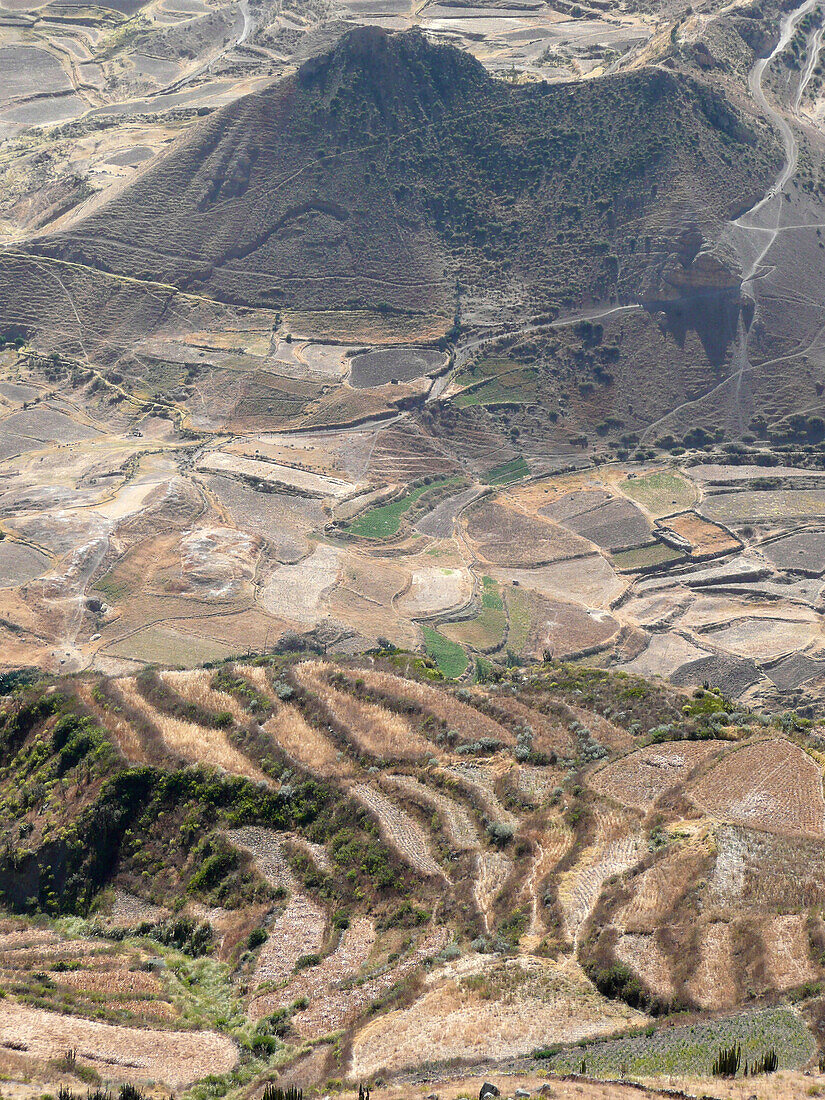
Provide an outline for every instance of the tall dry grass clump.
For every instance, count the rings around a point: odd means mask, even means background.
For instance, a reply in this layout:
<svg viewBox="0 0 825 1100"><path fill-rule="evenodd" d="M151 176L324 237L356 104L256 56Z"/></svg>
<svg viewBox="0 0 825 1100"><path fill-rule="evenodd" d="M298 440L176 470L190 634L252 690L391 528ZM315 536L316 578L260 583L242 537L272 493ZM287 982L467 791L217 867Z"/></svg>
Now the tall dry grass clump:
<svg viewBox="0 0 825 1100"><path fill-rule="evenodd" d="M474 742L480 739L488 739L509 745L515 744L515 737L510 730L483 712L463 702L450 691L437 689L429 685L377 670L359 669L345 673L349 678L361 680L367 688L432 715L450 729L456 732L461 740Z"/></svg>
<svg viewBox="0 0 825 1100"><path fill-rule="evenodd" d="M344 730L357 749L378 759L418 760L432 755L434 746L415 731L403 717L376 704L365 702L333 687L326 679L326 674L331 670L329 665L313 661L303 663L296 668L296 677L303 688L317 697L337 724Z"/></svg>
<svg viewBox="0 0 825 1100"><path fill-rule="evenodd" d="M267 782L266 778L251 760L229 743L225 731L198 725L165 714L154 707L141 695L133 678L119 678L115 684L127 705L142 712L160 732L168 748L190 762L215 766L231 774L239 775L258 782Z"/></svg>
<svg viewBox="0 0 825 1100"><path fill-rule="evenodd" d="M219 714L230 714L235 721L242 725L249 722L250 717L238 700L228 693L214 689L211 683L213 673L206 669L180 671L165 671L158 674L161 681L188 702L192 703L204 710Z"/></svg>
<svg viewBox="0 0 825 1100"><path fill-rule="evenodd" d="M307 769L322 776L348 777L356 773L355 767L328 737L307 722L298 709L292 704L279 703L277 712L263 724L262 728L285 754Z"/></svg>
<svg viewBox="0 0 825 1100"><path fill-rule="evenodd" d="M79 679L74 686L78 697L110 734L128 762L136 764L151 763L142 740L133 726L122 716L117 714L113 708L100 706L94 696L91 684Z"/></svg>

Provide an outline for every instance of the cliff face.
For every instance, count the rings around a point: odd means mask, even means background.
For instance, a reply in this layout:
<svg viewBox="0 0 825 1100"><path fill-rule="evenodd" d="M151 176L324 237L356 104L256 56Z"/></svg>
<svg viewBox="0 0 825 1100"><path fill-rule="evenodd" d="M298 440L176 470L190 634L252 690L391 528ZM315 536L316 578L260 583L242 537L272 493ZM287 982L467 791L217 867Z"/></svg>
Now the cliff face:
<svg viewBox="0 0 825 1100"><path fill-rule="evenodd" d="M743 308L741 293L741 270L737 259L733 253L705 240L700 231L694 228L682 232L674 243L674 248L661 263L650 270L640 297L643 306L651 312L659 314L663 324L682 343L688 330L692 329L698 334L710 362L715 365L721 365L731 343L736 337L740 314Z"/></svg>

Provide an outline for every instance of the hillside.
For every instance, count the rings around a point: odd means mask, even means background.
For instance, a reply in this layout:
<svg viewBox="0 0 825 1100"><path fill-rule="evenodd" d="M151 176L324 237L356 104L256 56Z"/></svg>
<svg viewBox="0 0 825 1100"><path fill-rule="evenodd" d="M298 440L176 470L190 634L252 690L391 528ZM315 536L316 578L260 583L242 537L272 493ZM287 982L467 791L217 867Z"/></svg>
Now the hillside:
<svg viewBox="0 0 825 1100"><path fill-rule="evenodd" d="M306 62L296 75L214 112L115 196L64 232L40 238L27 247L31 254L53 257L99 271L167 284L238 305L315 309L360 307L453 315L457 292L472 306L515 301L532 311L624 295L659 294L659 270L682 229L693 228L713 241L726 218L750 205L767 187L779 160L773 137L763 122L739 115L721 93L682 74L649 68L572 85L510 84L492 78L473 57L451 47L433 45L419 32L391 34L370 26L349 32L329 53ZM20 302L18 256L0 283L4 315L22 325L36 324L37 300ZM65 267L57 273L68 287L79 273ZM43 265L23 263L33 280Z"/></svg>
<svg viewBox="0 0 825 1100"><path fill-rule="evenodd" d="M0 1035L28 1036L2 1056L7 1080L155 1082L180 1090L212 1072L211 1095L251 1095L265 1079L319 1086L330 1078L402 1080L428 1062L431 1080L457 1059L471 1073L576 1071L582 1059L600 1076L707 1075L719 1046L733 1037L752 1061L773 1045L783 1071L816 1061L825 934L821 916L825 821L818 733L791 713L768 722L703 689L688 695L636 678L548 663L455 691L418 657L388 651L331 663L312 656L283 657L181 673L148 670L133 677L78 676L24 686L4 701L0 766L0 884L8 914L0 924L4 997L0 1002ZM793 993L793 1010L777 995Z"/></svg>

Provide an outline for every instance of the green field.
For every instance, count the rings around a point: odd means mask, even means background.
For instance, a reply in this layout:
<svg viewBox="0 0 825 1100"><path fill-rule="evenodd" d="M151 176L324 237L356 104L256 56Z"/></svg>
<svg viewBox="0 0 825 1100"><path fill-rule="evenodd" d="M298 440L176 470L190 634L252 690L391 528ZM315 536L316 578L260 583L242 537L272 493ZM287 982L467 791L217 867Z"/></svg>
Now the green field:
<svg viewBox="0 0 825 1100"><path fill-rule="evenodd" d="M522 455L514 459L489 469L483 476L482 480L489 485L503 485L520 479L530 474L530 469Z"/></svg>
<svg viewBox="0 0 825 1100"><path fill-rule="evenodd" d="M587 1074L602 1077L617 1078L623 1073L632 1077L691 1075L708 1076L720 1047L741 1043L743 1061L754 1060L773 1047L777 1052L780 1068L799 1068L810 1058L817 1046L800 1016L787 1007L777 1007L755 1012L743 1013L695 1025L658 1029L654 1033L631 1038L590 1042L563 1049L551 1057L538 1059L551 1070L560 1073L580 1072L584 1060Z"/></svg>
<svg viewBox="0 0 825 1100"><path fill-rule="evenodd" d="M500 647L504 640L507 629L507 616L497 580L488 576L482 576L481 611L475 618L466 621L444 624L441 629L454 642L481 652L490 652Z"/></svg>
<svg viewBox="0 0 825 1100"><path fill-rule="evenodd" d="M442 628L450 639L460 644L482 652L490 652L498 648L504 640L507 627L507 617L502 604L501 608L484 607L478 616L471 620L446 624Z"/></svg>
<svg viewBox="0 0 825 1100"><path fill-rule="evenodd" d="M453 398L454 405L461 408L473 405L482 405L502 403L521 403L535 401L538 375L535 369L507 359L485 359L461 371L454 379L455 384L466 387Z"/></svg>
<svg viewBox="0 0 825 1100"><path fill-rule="evenodd" d="M113 603L131 594L133 589L126 579L116 579L116 571L117 567L97 580L93 586L93 591L98 591L105 597L108 602Z"/></svg>
<svg viewBox="0 0 825 1100"><path fill-rule="evenodd" d="M424 637L425 649L428 655L433 658L444 676L451 679L460 676L466 669L469 663L467 655L461 646L429 627L423 625L422 630Z"/></svg>
<svg viewBox="0 0 825 1100"><path fill-rule="evenodd" d="M486 576L482 576L482 607L497 610L503 610L504 606L503 600L500 594L498 583L492 577Z"/></svg>
<svg viewBox="0 0 825 1100"><path fill-rule="evenodd" d="M623 493L643 506L652 516L657 517L690 507L699 499L695 485L681 475L667 472L657 472L624 480L619 487Z"/></svg>
<svg viewBox="0 0 825 1100"><path fill-rule="evenodd" d="M619 552L612 555L613 562L616 569L620 571L631 571L668 563L683 558L684 554L660 542L656 542L647 545Z"/></svg>
<svg viewBox="0 0 825 1100"><path fill-rule="evenodd" d="M374 539L389 538L398 532L403 515L425 494L434 488L458 479L443 478L428 485L419 486L400 498L385 505L380 505L368 510L354 520L347 529L348 533L362 537Z"/></svg>

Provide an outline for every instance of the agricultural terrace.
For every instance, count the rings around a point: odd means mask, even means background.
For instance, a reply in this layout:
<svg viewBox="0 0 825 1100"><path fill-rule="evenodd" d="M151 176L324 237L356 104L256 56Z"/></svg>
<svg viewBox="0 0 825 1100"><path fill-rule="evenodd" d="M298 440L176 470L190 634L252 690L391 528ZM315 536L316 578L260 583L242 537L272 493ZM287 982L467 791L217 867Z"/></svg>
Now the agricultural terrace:
<svg viewBox="0 0 825 1100"><path fill-rule="evenodd" d="M26 1038L2 1063L12 1080L61 1074L69 1086L159 1083L182 1092L209 1074L227 1090L257 1087L290 1067L306 1086L323 1087L336 1069L348 1077L418 1070L425 1036L427 1058L504 1064L533 1057L552 1074L586 1060L596 1079L623 1061L645 1074L707 1074L714 1044L732 1036L758 1058L771 1030L781 1068L798 1069L813 1057L825 934L820 870L825 864L821 771L815 740L804 721L729 712L718 692L686 693L622 674L553 661L489 673L483 684L457 686L429 658L386 647L360 657L266 656L190 671L144 670L127 677L76 676L30 684L24 676L7 700L0 735L0 824L8 841L0 857L4 912L0 936L0 1033ZM735 1011L729 1024L713 1019L669 1026L668 1012ZM478 600L487 611L502 611L499 583L485 573ZM790 990L793 1009L775 1001Z"/></svg>

